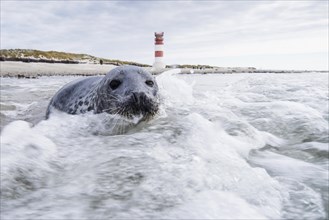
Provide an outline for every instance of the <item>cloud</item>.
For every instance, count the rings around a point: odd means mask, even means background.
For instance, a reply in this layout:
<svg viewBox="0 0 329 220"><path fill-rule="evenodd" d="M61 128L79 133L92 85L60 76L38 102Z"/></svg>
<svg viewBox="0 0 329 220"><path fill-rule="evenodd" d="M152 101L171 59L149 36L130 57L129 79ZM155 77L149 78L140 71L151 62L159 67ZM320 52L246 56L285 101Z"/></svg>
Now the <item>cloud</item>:
<svg viewBox="0 0 329 220"><path fill-rule="evenodd" d="M167 1L50 1L45 4L34 1L1 1L1 48L32 48L44 50L55 50L84 53L103 57L137 61L151 64L153 60L153 31L165 31L165 54L167 63L196 63L213 64L214 60L224 57L234 57L253 56L258 60L260 55L328 53L328 1L301 1L297 2L287 1L181 1L177 2ZM329 65L322 61L317 65L325 67Z"/></svg>

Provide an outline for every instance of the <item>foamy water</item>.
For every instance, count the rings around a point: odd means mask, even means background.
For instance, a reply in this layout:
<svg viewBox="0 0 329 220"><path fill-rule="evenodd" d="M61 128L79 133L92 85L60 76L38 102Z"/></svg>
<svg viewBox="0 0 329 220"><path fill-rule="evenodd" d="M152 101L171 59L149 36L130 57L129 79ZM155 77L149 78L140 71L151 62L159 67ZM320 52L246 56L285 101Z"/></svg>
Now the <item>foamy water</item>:
<svg viewBox="0 0 329 220"><path fill-rule="evenodd" d="M39 79L21 79L1 78L1 219L240 219L328 219L328 157L328 74L244 74L222 75L176 75L174 69L157 77L163 101L160 113L150 122L134 125L135 121L123 122L104 114L69 115L59 112L52 115L48 121L43 120L48 101L59 87L77 77L43 77Z"/></svg>

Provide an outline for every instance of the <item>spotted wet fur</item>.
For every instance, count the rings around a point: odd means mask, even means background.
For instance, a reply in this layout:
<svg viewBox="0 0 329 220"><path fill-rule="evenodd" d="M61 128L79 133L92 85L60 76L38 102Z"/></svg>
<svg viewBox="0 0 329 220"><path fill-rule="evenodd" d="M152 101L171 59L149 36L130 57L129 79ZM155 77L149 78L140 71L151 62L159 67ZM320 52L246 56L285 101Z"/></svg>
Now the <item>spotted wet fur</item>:
<svg viewBox="0 0 329 220"><path fill-rule="evenodd" d="M158 87L154 78L150 73L141 68L132 66L122 66L112 70L104 77L98 76L81 79L72 82L66 85L57 92L51 100L47 109L46 118L48 118L53 109L56 109L71 114L81 114L92 111L97 114L98 113L106 112L110 114L118 114L128 118L142 115L144 120L147 120L153 117L159 110L159 104Z"/></svg>

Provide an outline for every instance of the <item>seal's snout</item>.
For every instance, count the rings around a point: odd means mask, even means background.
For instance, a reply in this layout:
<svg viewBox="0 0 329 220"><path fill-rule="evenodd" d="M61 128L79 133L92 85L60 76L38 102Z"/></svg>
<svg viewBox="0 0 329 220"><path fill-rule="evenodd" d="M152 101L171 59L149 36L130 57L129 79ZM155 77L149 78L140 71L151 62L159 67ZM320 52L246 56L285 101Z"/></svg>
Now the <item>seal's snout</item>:
<svg viewBox="0 0 329 220"><path fill-rule="evenodd" d="M133 102L137 104L141 104L145 99L146 101L147 97L145 93L141 92L133 92L131 96L132 103Z"/></svg>
<svg viewBox="0 0 329 220"><path fill-rule="evenodd" d="M124 103L124 114L128 116L138 115L143 114L145 118L147 118L155 114L158 110L158 103L153 100L153 99L149 97L143 92L131 92L128 101Z"/></svg>

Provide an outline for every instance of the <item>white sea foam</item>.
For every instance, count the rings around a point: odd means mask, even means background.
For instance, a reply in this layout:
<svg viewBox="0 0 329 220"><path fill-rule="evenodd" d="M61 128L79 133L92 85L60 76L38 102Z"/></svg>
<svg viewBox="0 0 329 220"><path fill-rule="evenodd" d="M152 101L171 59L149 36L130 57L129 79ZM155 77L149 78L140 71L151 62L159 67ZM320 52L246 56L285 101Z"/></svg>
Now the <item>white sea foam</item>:
<svg viewBox="0 0 329 220"><path fill-rule="evenodd" d="M1 135L1 193L2 197L18 197L26 191L34 190L44 185L47 180L48 173L54 172L50 164L52 160L56 157L56 146L52 141L41 134L35 133L28 123L24 121L15 121L5 127Z"/></svg>
<svg viewBox="0 0 329 220"><path fill-rule="evenodd" d="M168 219L249 219L312 218L325 219L328 214L328 181L326 133L329 129L326 123L325 94L326 76L299 75L299 80L290 75L207 75L179 76L175 70L157 77L162 98L161 113L150 122L135 125L133 121L127 121L105 114L70 115L60 112L51 115L50 120L43 120L32 127L25 121L14 121L3 128L1 138L2 197L1 218L6 219L28 218L35 219L111 219L135 218ZM55 77L35 81L35 87L19 81L17 90L11 87L12 99L18 101L15 92L22 91L31 92L44 83L53 85L45 89L42 97L50 97L58 86L66 83L68 79ZM35 101L40 109L45 104L35 97ZM305 86L314 93L305 93ZM15 79L8 79L5 83L11 84ZM10 110L19 113L21 109Z"/></svg>

